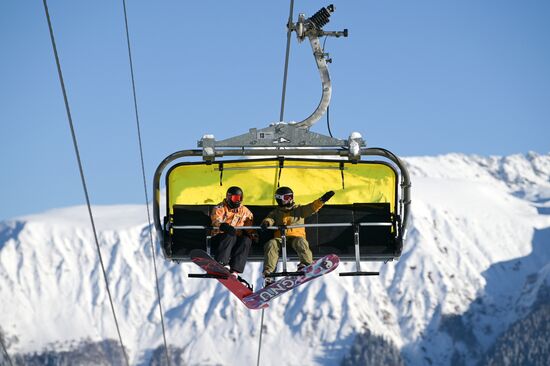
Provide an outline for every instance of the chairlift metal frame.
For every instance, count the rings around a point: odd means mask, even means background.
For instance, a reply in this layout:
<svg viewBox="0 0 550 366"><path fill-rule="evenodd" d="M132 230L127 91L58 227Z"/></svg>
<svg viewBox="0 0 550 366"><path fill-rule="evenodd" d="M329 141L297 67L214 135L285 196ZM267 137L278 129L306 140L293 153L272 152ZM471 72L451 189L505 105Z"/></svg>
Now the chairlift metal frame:
<svg viewBox="0 0 550 366"><path fill-rule="evenodd" d="M354 236L356 272L341 273L341 275L371 275L377 273L361 271L361 260L370 260L387 261L398 258L401 253L403 240L405 239L410 208L411 182L406 166L394 153L382 148L367 148L365 142L359 133L353 131L347 139L335 138L310 131L310 127L325 114L330 101L332 89L327 64L329 60L320 45L319 36L347 37L348 33L347 29L340 32L325 32L322 28L334 10L333 5L323 8L307 20L301 13L296 24L289 22L289 30L296 32L299 41L309 39L322 83L322 96L318 106L312 114L301 122L279 122L260 129L252 128L246 133L219 141L212 135L204 135L197 145L198 149L191 149L178 151L166 157L158 166L155 172L153 182L154 195L153 206L154 224L159 236L165 257L181 262L181 258L173 259L166 250L166 238L170 236L170 230L186 228L170 226L169 219L161 224L160 204L161 194L160 183L161 177L166 168L176 160L195 158L202 158L202 164L214 164L221 161L226 157L233 156L249 159L272 156L277 157L306 157L313 160L323 157L335 157L355 164L363 158L382 158L389 162L398 173L399 183L396 218L396 239L401 244L399 249L392 257L370 258L360 258L358 224ZM283 274L288 274L287 269L286 237L283 235ZM285 227L274 227L270 229L285 229ZM171 208L166 207L168 216ZM344 223L351 226L353 223ZM205 230L210 229L204 225Z"/></svg>

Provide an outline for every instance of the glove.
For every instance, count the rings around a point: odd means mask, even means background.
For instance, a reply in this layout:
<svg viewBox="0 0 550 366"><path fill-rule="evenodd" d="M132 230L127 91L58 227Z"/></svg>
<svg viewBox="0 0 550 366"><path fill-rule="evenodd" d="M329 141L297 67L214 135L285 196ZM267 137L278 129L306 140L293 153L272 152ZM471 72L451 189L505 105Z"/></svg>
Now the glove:
<svg viewBox="0 0 550 366"><path fill-rule="evenodd" d="M261 226L262 233L263 232L268 231L267 227L268 228L270 226L268 222L264 221L265 222L262 222L260 226Z"/></svg>
<svg viewBox="0 0 550 366"><path fill-rule="evenodd" d="M236 231L234 227L226 223L222 223L220 226L220 229L228 235L233 236L236 234Z"/></svg>
<svg viewBox="0 0 550 366"><path fill-rule="evenodd" d="M323 203L327 202L333 195L334 197L335 192L333 191L329 191L325 193L320 199Z"/></svg>

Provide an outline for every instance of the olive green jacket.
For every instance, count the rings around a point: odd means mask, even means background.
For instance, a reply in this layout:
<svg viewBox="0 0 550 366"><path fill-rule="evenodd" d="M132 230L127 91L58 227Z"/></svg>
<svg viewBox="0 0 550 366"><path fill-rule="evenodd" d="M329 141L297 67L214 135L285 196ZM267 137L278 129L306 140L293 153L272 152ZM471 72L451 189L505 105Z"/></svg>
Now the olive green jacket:
<svg viewBox="0 0 550 366"><path fill-rule="evenodd" d="M304 224L304 219L312 215L320 209L324 204L319 198L311 203L306 205L295 205L291 207L278 207L271 211L263 221L268 223L271 226L286 225L288 226L293 225ZM302 228L293 228L287 229L286 234L287 237L306 237L306 233L305 228L301 227ZM281 235L279 229L275 233L275 237L280 237Z"/></svg>

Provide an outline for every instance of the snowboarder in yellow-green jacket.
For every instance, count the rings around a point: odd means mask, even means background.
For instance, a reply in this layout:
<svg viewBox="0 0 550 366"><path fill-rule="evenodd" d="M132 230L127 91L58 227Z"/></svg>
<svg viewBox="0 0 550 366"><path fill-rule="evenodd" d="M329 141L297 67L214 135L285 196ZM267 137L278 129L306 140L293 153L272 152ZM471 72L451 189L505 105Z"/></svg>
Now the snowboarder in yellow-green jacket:
<svg viewBox="0 0 550 366"><path fill-rule="evenodd" d="M332 191L327 192L320 198L306 205L296 205L294 202L292 189L288 187L279 187L275 193L275 197L278 207L271 211L261 223L261 227L265 230L268 226L293 225L297 225L304 224L304 219L318 211L335 193ZM288 228L285 233L287 241L298 255L299 259L298 271L313 262L313 256L306 238L306 231L304 227L298 228ZM263 273L266 285L272 282L272 278L266 276L274 271L276 268L282 244L281 233L277 230L274 238L266 242L264 246L264 266Z"/></svg>

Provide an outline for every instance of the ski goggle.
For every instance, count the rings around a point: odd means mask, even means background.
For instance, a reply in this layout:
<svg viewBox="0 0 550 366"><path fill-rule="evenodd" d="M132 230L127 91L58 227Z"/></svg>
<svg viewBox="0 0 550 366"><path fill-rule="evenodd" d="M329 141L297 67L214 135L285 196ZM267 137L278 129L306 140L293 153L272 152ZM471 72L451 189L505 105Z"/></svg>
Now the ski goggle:
<svg viewBox="0 0 550 366"><path fill-rule="evenodd" d="M291 193L286 193L288 194L278 195L280 194L275 194L275 198L283 200L285 202L289 201L293 199L293 194Z"/></svg>
<svg viewBox="0 0 550 366"><path fill-rule="evenodd" d="M242 200L242 195L238 194L227 194L227 199L232 202L234 203L241 202Z"/></svg>

